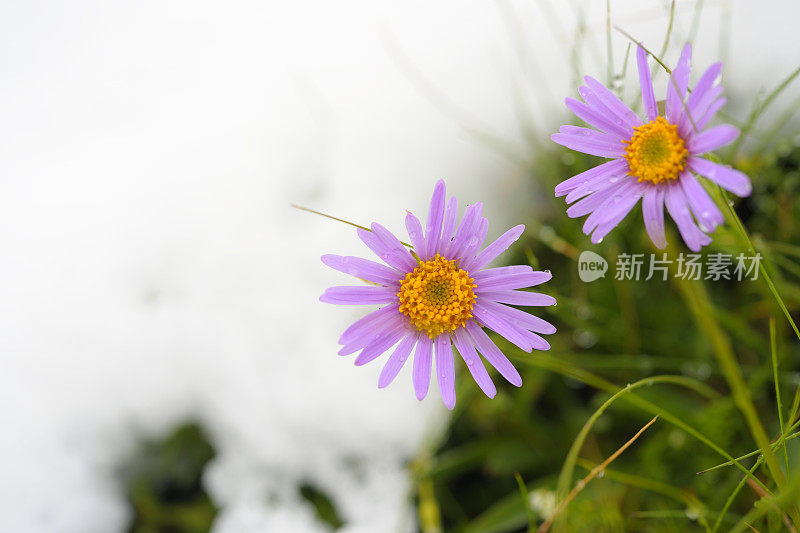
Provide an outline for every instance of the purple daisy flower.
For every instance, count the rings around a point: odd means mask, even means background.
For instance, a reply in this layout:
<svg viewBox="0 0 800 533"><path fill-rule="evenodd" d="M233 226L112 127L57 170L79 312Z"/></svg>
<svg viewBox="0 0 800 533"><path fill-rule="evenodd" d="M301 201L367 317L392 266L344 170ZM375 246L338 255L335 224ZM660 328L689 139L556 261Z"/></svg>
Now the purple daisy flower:
<svg viewBox="0 0 800 533"><path fill-rule="evenodd" d="M557 303L552 296L517 289L534 286L552 279L549 272L534 271L529 265L484 268L519 238L525 228L522 224L511 229L480 251L488 232L488 220L482 217L482 203L468 205L459 224L457 199L453 196L446 202L445 184L441 180L435 185L424 233L419 219L409 212L405 222L413 248L409 250L393 234L377 223L373 223L370 231L358 229L358 236L385 264L350 256L324 255L321 260L330 267L369 282L371 286L340 286L327 289L319 301L343 305L384 305L347 328L340 338L340 356L360 352L355 361L356 366L366 364L397 345L383 367L378 383L380 389L391 383L413 351L414 357L412 376L417 399L421 400L427 395L433 359L443 402L451 410L455 404L454 344L478 385L489 398L495 397L496 389L478 353L515 387L522 385L519 373L486 333L484 327L492 329L526 352L549 349L549 343L538 334L552 334L557 329L545 320L505 304L528 306L548 306Z"/></svg>
<svg viewBox="0 0 800 533"><path fill-rule="evenodd" d="M591 242L598 243L625 217L641 198L644 223L650 238L659 249L665 247L664 206L675 222L683 239L691 250L697 251L712 241L707 234L724 221L723 215L693 174L701 175L740 196L748 196L752 190L749 178L741 172L698 156L732 142L740 132L734 127L726 124L704 129L714 115L726 103L719 81L722 63L710 65L687 98L690 70L691 48L687 43L668 83L664 117L660 116L652 84L646 51L638 46L637 57L640 84L646 117L646 123L608 89L591 77L585 77L586 84L578 89L583 102L570 98L566 99L566 106L577 116L595 129L564 125L551 138L555 142L576 151L613 159L560 183L555 189L556 197L566 195L568 217L588 216L583 227L584 233L591 236Z"/></svg>

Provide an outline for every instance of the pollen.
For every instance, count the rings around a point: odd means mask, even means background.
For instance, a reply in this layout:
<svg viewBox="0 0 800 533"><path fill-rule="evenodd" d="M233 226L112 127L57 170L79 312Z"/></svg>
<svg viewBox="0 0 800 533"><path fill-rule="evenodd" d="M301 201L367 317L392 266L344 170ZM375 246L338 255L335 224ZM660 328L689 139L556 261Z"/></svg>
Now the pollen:
<svg viewBox="0 0 800 533"><path fill-rule="evenodd" d="M688 152L684 141L677 132L677 126L668 122L662 115L650 122L634 128L635 132L631 139L621 141L627 145L625 149L625 157L629 166L628 174L637 178L639 182L647 181L656 184L677 179L681 172L685 169Z"/></svg>
<svg viewBox="0 0 800 533"><path fill-rule="evenodd" d="M476 286L465 270L458 268L457 261L445 259L438 254L428 261L420 261L418 266L401 280L400 290L397 294L400 304L400 312L407 316L412 325L432 338L446 332L451 332L464 325L468 319L472 317L472 311L476 297L473 290Z"/></svg>

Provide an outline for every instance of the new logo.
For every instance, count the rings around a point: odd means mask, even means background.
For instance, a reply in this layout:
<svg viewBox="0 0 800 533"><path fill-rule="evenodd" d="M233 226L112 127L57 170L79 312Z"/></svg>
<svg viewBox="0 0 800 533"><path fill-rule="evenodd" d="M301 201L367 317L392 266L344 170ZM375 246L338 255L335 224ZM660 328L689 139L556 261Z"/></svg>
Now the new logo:
<svg viewBox="0 0 800 533"><path fill-rule="evenodd" d="M599 278L604 277L608 269L608 263L603 257L591 251L582 251L579 257L578 262L579 277L584 282L592 282Z"/></svg>

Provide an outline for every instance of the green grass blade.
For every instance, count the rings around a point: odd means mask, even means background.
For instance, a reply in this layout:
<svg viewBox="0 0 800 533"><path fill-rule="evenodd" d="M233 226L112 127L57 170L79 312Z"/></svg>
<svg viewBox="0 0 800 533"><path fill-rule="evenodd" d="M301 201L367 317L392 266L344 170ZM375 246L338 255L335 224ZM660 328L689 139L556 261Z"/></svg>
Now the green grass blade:
<svg viewBox="0 0 800 533"><path fill-rule="evenodd" d="M781 434L785 433L785 428L778 375L777 343L776 334L776 328L775 319L771 317L769 322L770 340L770 347L772 362L776 399L780 429ZM787 447L783 445L783 451L785 460L786 472L789 473L789 463Z"/></svg>

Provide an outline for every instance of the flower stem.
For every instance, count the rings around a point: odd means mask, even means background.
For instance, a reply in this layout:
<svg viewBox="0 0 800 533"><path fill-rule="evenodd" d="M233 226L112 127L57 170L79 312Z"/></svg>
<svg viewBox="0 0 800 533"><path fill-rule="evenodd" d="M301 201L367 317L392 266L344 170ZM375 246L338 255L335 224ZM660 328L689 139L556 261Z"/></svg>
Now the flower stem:
<svg viewBox="0 0 800 533"><path fill-rule="evenodd" d="M722 199L743 241L748 252L755 255L757 252L741 220L735 210L725 191L721 187L717 186ZM781 296L777 290L767 269L761 267L760 272L769 289L776 301L798 338L800 341L800 332Z"/></svg>
<svg viewBox="0 0 800 533"><path fill-rule="evenodd" d="M771 475L778 487L783 488L786 484L786 479L776 459L763 426L758 415L729 339L716 320L714 309L704 283L673 277L679 291L710 343L725 378L731 390L734 402L744 416L751 433L764 458Z"/></svg>
<svg viewBox="0 0 800 533"><path fill-rule="evenodd" d="M330 219L347 224L351 226L371 232L372 231L370 228L336 217L313 209L298 205L294 204L289 204L293 207L299 210L304 211L324 217ZM409 248L413 248L413 246L400 240L401 244Z"/></svg>

